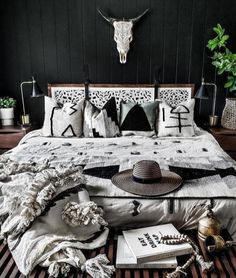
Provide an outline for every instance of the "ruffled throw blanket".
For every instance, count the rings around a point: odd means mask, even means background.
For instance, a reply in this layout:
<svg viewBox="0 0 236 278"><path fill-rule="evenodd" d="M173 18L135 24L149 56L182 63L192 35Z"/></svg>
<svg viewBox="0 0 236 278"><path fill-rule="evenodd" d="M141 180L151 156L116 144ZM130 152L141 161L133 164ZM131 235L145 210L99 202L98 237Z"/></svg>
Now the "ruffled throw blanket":
<svg viewBox="0 0 236 278"><path fill-rule="evenodd" d="M103 211L95 203L90 201L87 191L83 188L84 180L81 167L68 164L68 166L57 165L56 167L51 167L47 165L25 164L20 164L1 155L0 162L0 222L1 226L0 237L5 238L15 261L19 269L24 275L29 275L36 265L40 265L44 267L48 267L49 274L56 277L62 274L66 277L72 267L79 268L83 271L87 271L92 277L103 278L111 277L114 270L114 266L108 265L109 261L105 255L100 255L87 261L81 249L94 249L103 246L106 242L108 234L107 224L102 217Z"/></svg>

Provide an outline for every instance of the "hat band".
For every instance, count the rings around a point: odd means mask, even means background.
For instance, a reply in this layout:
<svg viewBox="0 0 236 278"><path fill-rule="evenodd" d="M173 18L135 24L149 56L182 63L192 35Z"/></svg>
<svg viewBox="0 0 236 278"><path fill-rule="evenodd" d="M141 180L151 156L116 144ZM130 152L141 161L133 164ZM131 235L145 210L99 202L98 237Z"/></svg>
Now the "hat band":
<svg viewBox="0 0 236 278"><path fill-rule="evenodd" d="M161 181L161 177L159 178L148 179L135 177L136 176L132 175L133 181L144 184L149 184L157 182L160 182Z"/></svg>

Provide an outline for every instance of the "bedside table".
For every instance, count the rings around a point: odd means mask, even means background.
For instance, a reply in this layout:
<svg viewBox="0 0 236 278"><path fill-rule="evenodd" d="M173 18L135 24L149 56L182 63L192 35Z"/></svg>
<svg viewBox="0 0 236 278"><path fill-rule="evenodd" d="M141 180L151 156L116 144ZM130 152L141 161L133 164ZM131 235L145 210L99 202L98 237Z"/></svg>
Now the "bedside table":
<svg viewBox="0 0 236 278"><path fill-rule="evenodd" d="M217 127L215 128L209 128L209 130L211 133L215 138L224 151L228 153L232 158L236 160L236 130L234 130L226 129L221 127Z"/></svg>
<svg viewBox="0 0 236 278"><path fill-rule="evenodd" d="M21 126L4 126L0 128L0 154L10 149L15 147L23 137L24 135L30 131L31 131L31 127L26 127L22 128Z"/></svg>

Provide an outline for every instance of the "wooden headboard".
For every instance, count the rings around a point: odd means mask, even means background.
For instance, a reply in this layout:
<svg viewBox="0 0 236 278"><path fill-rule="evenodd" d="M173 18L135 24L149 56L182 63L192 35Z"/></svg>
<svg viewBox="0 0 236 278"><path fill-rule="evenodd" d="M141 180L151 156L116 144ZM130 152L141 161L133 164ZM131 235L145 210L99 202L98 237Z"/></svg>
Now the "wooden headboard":
<svg viewBox="0 0 236 278"><path fill-rule="evenodd" d="M194 84L159 84L157 90L153 84L89 84L88 93L87 97L85 93L85 88L84 84L48 84L48 95L56 99L59 103L72 102L78 102L80 99L87 98L94 104L99 108L102 108L105 103L113 96L116 98L117 107L120 107L121 100L127 101L131 101L141 103L148 101L152 101L157 98L166 102L173 106L175 106L181 102L182 102L193 97L194 91Z"/></svg>

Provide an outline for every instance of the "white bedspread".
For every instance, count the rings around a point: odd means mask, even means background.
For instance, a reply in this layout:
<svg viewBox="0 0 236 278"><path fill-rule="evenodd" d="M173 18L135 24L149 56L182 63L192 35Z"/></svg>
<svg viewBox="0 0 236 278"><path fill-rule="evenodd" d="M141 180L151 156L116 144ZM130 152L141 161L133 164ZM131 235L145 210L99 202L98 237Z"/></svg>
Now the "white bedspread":
<svg viewBox="0 0 236 278"><path fill-rule="evenodd" d="M219 146L213 137L205 131L200 131L197 136L190 138L176 138L172 137L164 138L151 138L134 136L114 138L46 138L40 136L40 130L29 133L16 148L4 155L21 162L56 165L60 163L66 164L83 165L87 180L87 189L92 200L103 207L105 213L104 217L112 227L129 227L171 222L179 228L191 229L196 228L199 220L209 203L213 203L213 209L223 226L228 228L232 235L236 239L236 220L234 211L236 207L236 162L229 157ZM158 161L162 169L169 169L183 174L184 184L180 190L158 198L145 198L122 191L111 183L110 178L115 172L130 168L137 160L152 159Z"/></svg>

